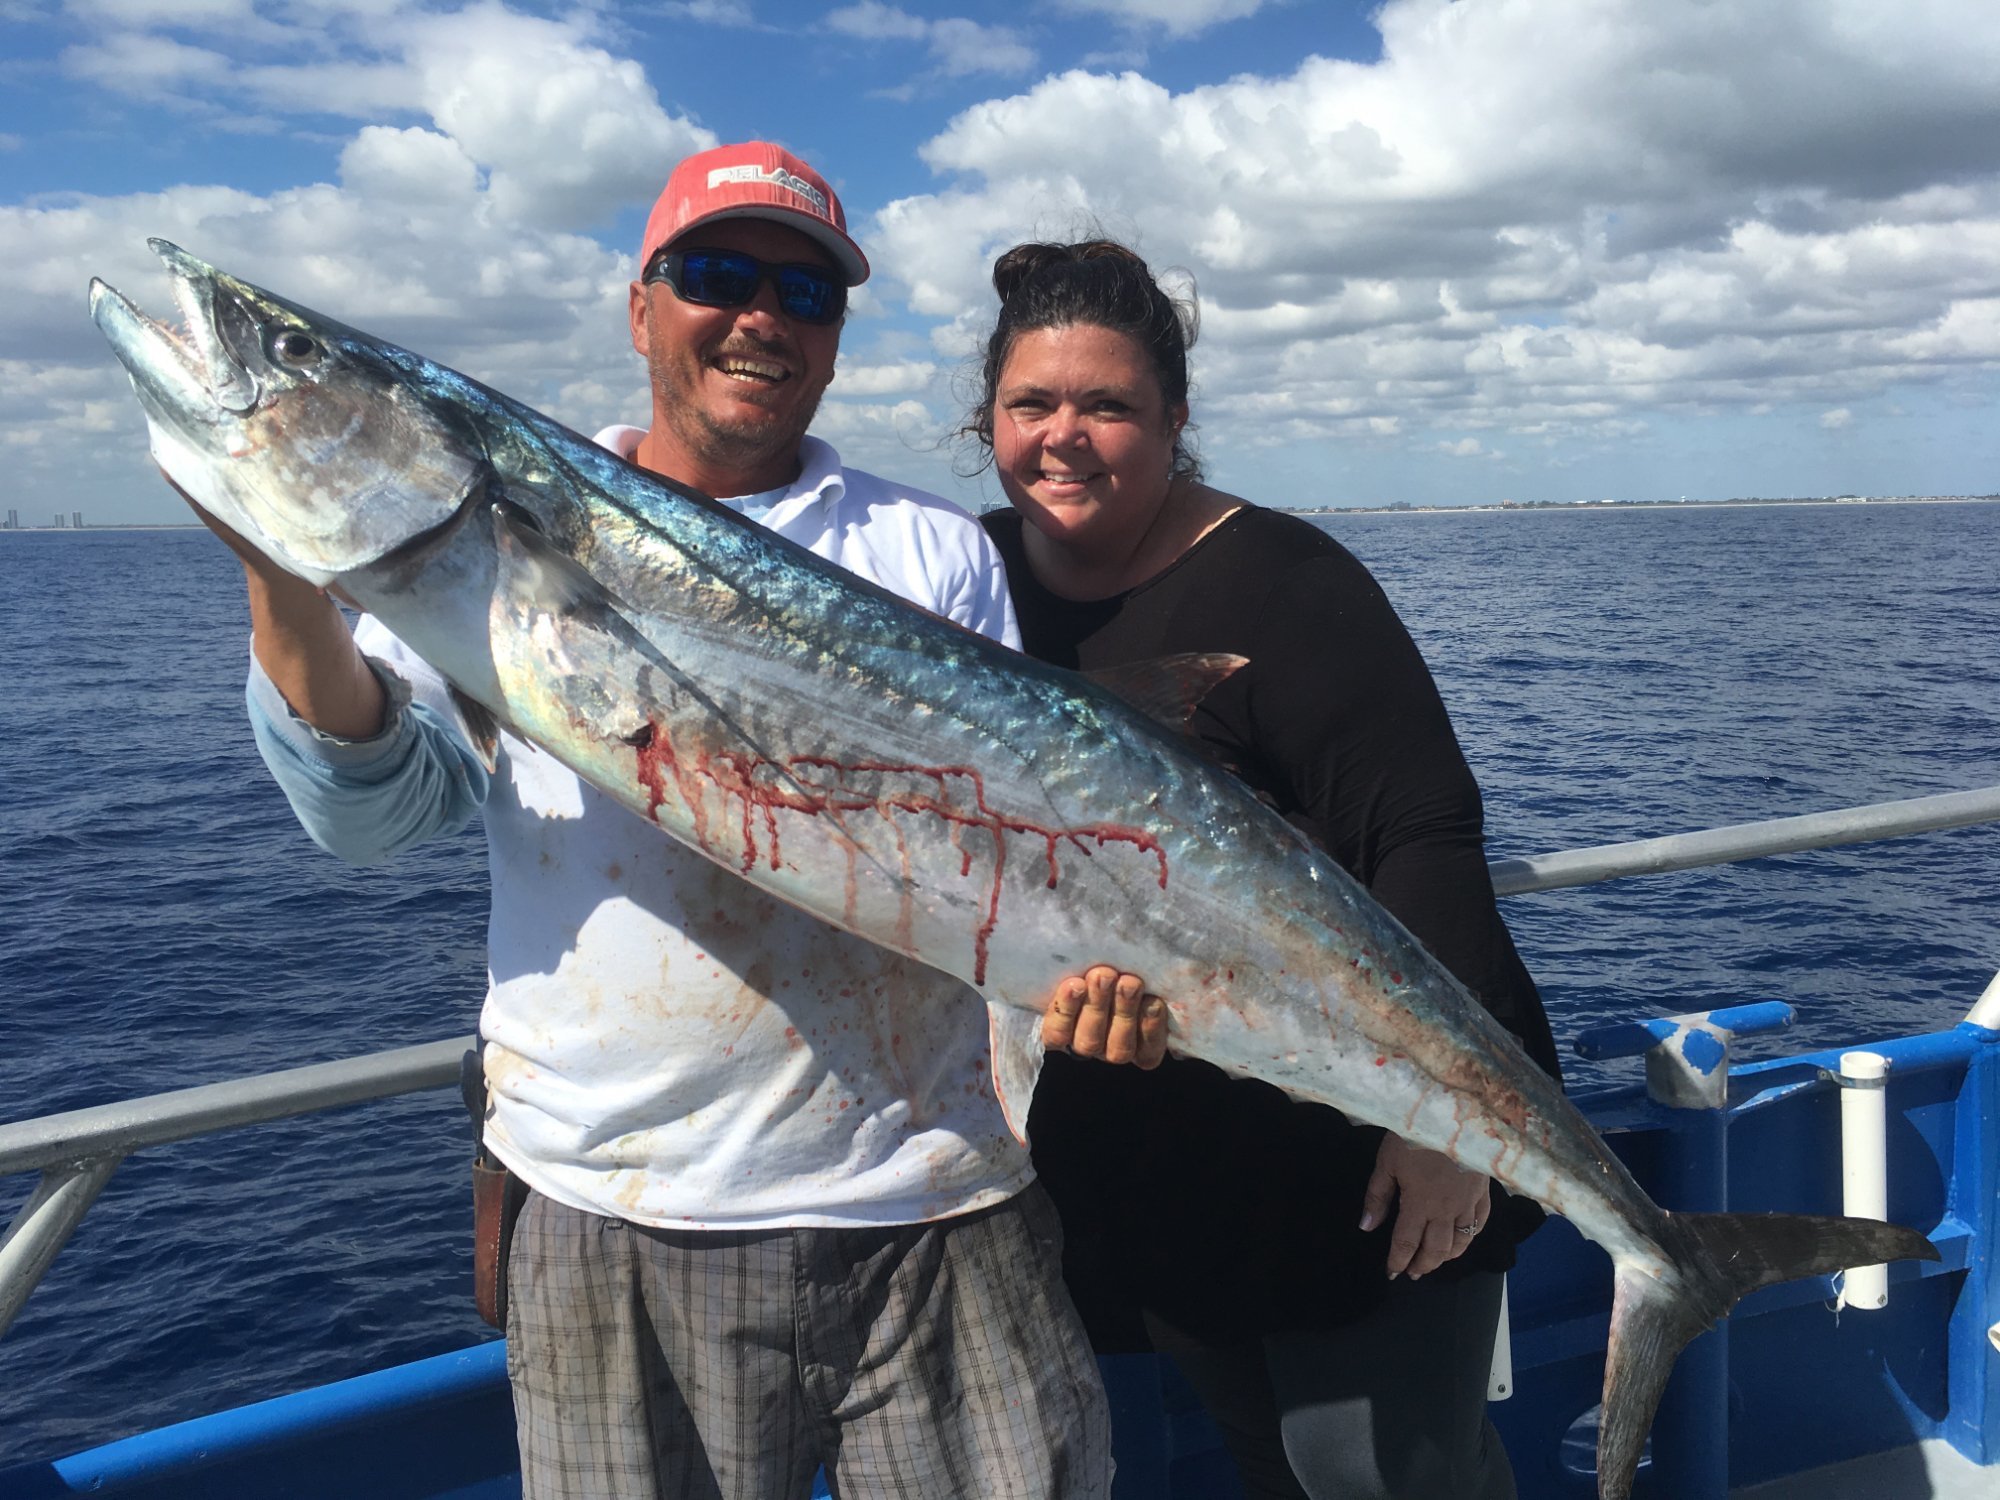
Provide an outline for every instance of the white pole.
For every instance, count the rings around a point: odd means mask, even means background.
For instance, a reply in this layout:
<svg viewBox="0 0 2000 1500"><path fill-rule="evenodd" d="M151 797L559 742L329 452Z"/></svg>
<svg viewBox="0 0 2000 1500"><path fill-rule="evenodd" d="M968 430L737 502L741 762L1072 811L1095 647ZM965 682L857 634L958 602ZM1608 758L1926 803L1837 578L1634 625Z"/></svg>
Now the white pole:
<svg viewBox="0 0 2000 1500"><path fill-rule="evenodd" d="M1843 1211L1847 1216L1887 1221L1885 1078L1889 1060L1877 1053L1855 1050L1840 1057L1843 1172ZM1884 1264L1845 1270L1838 1304L1859 1309L1880 1309L1887 1303L1887 1273Z"/></svg>
<svg viewBox="0 0 2000 1500"><path fill-rule="evenodd" d="M1997 973L1965 1018L1971 1024L1990 1030L2000 1031L2000 973Z"/></svg>

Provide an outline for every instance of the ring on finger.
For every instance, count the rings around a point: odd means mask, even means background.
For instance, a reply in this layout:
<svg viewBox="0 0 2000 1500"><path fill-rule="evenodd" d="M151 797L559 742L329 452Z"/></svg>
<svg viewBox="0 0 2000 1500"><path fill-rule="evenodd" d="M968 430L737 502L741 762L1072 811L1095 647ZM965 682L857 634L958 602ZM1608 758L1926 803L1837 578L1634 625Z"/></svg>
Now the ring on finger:
<svg viewBox="0 0 2000 1500"><path fill-rule="evenodd" d="M1483 1223L1476 1223L1454 1225L1454 1233L1468 1237L1476 1236L1483 1228Z"/></svg>

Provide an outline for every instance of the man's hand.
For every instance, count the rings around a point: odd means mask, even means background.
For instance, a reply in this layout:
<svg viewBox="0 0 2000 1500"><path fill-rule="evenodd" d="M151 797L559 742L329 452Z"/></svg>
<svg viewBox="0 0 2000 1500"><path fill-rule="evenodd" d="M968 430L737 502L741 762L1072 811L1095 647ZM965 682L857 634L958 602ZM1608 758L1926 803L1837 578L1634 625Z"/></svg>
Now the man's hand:
<svg viewBox="0 0 2000 1500"><path fill-rule="evenodd" d="M385 721L386 701L381 685L354 644L350 631L327 592L279 567L242 536L199 505L167 475L167 481L207 527L235 553L244 568L252 626L253 650L268 676L299 717L323 732L347 739L364 739L379 732Z"/></svg>
<svg viewBox="0 0 2000 1500"><path fill-rule="evenodd" d="M1364 1195L1361 1229L1368 1232L1386 1221L1393 1200L1397 1216L1385 1269L1391 1280L1406 1271L1413 1281L1464 1253L1485 1225L1490 1208L1490 1179L1483 1174L1466 1170L1441 1153L1414 1146L1392 1133L1385 1136Z"/></svg>
<svg viewBox="0 0 2000 1500"><path fill-rule="evenodd" d="M1167 1052L1167 1009L1160 997L1144 994L1144 980L1100 964L1062 982L1044 1015L1041 1040L1048 1049L1120 1064L1132 1063L1147 1071L1158 1066Z"/></svg>
<svg viewBox="0 0 2000 1500"><path fill-rule="evenodd" d="M282 571L241 535L199 504L162 469L161 474L169 486L190 508L201 522L224 542L249 571L259 573L276 573ZM293 580L302 584L303 580Z"/></svg>

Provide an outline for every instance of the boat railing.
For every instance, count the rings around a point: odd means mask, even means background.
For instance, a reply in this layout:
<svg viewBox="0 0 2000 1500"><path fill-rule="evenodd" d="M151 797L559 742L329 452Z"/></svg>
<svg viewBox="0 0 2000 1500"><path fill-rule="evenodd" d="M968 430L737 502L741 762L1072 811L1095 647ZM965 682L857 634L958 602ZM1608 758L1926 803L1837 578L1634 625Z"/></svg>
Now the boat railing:
<svg viewBox="0 0 2000 1500"><path fill-rule="evenodd" d="M0 1337L8 1327L117 1167L136 1150L324 1110L454 1085L472 1037L459 1037L0 1125L0 1176L39 1170L43 1175L0 1240ZM1633 876L1739 862L1771 855L1884 839L2000 820L2000 786L1882 803L1604 846L1491 862L1496 891L1513 896ZM1968 1020L2000 1031L2000 986L1994 987Z"/></svg>
<svg viewBox="0 0 2000 1500"><path fill-rule="evenodd" d="M1865 805L1784 818L1723 826L1695 832L1490 862L1489 867L1498 895L1522 895L1636 875L1673 872L1776 855L1944 830L2000 820L2000 786Z"/></svg>

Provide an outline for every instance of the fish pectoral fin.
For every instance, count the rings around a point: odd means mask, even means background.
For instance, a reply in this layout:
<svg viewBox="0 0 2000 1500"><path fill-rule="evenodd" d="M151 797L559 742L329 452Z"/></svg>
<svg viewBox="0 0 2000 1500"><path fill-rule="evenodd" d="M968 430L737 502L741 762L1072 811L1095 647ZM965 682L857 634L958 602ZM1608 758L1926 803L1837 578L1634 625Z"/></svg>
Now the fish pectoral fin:
<svg viewBox="0 0 2000 1500"><path fill-rule="evenodd" d="M494 714L479 703L463 693L455 686L451 686L449 692L451 702L465 728L468 740L489 775L497 773L500 725Z"/></svg>
<svg viewBox="0 0 2000 1500"><path fill-rule="evenodd" d="M545 612L568 622L580 622L659 671L668 683L689 697L805 803L821 800L788 769L784 757L758 741L734 715L644 632L636 620L644 618L542 532L529 513L504 499L491 507L501 577L494 608L505 606L524 616ZM856 842L852 848L890 887L900 886L902 879ZM631 743L629 726L610 731Z"/></svg>
<svg viewBox="0 0 2000 1500"><path fill-rule="evenodd" d="M1184 732L1196 707L1222 682L1249 663L1247 658L1226 653L1184 653L1087 671L1083 675L1152 719L1177 732Z"/></svg>
<svg viewBox="0 0 2000 1500"><path fill-rule="evenodd" d="M548 538L530 512L511 502L498 499L489 507L495 542L503 562L504 595L515 608L537 610L557 614L606 614L615 617L626 633L637 634L627 619L631 611L591 572Z"/></svg>
<svg viewBox="0 0 2000 1500"><path fill-rule="evenodd" d="M989 1002L990 1048L995 1096L1011 1132L1022 1145L1028 1144L1027 1123L1029 1110L1046 1054L1041 1038L1042 1016L1037 1012L997 1002Z"/></svg>

